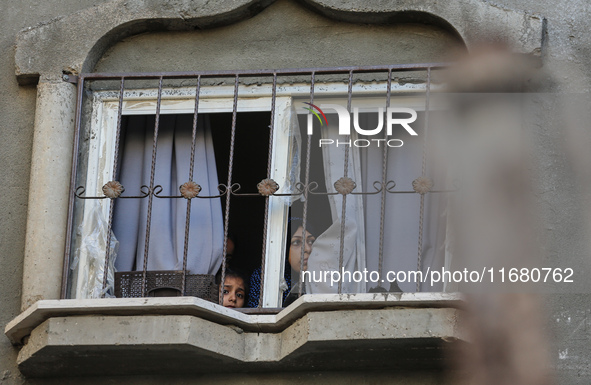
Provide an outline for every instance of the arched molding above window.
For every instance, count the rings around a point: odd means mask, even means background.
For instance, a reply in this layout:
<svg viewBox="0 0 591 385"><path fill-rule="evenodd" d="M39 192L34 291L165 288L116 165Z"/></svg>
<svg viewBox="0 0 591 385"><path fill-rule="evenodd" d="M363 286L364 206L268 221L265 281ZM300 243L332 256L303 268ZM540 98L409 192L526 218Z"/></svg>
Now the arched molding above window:
<svg viewBox="0 0 591 385"><path fill-rule="evenodd" d="M145 32L163 30L188 30L205 29L234 23L255 15L275 1L273 0L220 0L213 2L182 0L169 1L153 0L113 0L21 31L17 37L15 58L17 78L21 84L36 83L40 77L47 81L58 80L62 73L77 73L90 71L106 50L121 39ZM495 39L506 44L516 52L539 54L542 48L544 21L541 17L524 12L506 9L481 0L453 0L447 1L425 0L373 1L302 0L304 5L327 17L347 22L389 24L411 22L433 24L454 32L461 37L469 48L480 41Z"/></svg>
<svg viewBox="0 0 591 385"><path fill-rule="evenodd" d="M505 44L516 52L528 54L541 54L544 27L544 18L527 12L507 9L483 0L451 0L447 1L429 0L400 0L392 1L374 0L366 1L350 0L346 1L332 0L301 0L308 6L327 17L347 22L389 24L409 22L430 24L435 25L459 35L469 49L478 43L495 41Z"/></svg>

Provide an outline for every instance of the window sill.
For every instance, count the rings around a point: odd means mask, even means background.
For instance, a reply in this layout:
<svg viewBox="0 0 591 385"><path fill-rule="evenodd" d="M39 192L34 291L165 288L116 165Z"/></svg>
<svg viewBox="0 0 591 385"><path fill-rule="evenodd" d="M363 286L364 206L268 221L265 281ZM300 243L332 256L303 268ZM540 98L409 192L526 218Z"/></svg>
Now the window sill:
<svg viewBox="0 0 591 385"><path fill-rule="evenodd" d="M25 343L18 356L19 369L25 376L36 377L52 376L211 373L227 371L227 365L232 364L232 371L283 370L325 370L382 368L401 369L439 369L442 365L443 352L465 342L460 326L462 299L458 294L424 293L393 294L316 295L304 296L277 314L247 314L229 309L192 297L83 300L46 300L38 302L7 325L5 332L13 344Z"/></svg>

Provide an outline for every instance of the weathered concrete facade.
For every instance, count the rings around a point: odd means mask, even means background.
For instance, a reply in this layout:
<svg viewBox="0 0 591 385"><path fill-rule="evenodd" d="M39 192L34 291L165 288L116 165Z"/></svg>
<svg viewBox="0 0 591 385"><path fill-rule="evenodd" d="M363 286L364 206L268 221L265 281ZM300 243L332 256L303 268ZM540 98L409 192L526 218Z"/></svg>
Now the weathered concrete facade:
<svg viewBox="0 0 591 385"><path fill-rule="evenodd" d="M589 8L583 1L571 3L562 10L551 2L506 1L500 6L481 1L370 3L315 1L294 2L288 1L196 2L126 1L115 0L99 2L45 2L41 5L28 5L22 2L4 5L3 68L0 80L4 86L1 129L4 184L0 188L2 199L1 287L4 294L0 318L3 326L39 299L59 299L67 199L67 194L73 118L74 87L61 81L62 74L84 71L166 71L378 64L445 60L447 51L464 44L468 47L489 34L501 32L514 50L541 55L545 66L555 72L556 82L547 88L552 91L588 93L591 73L589 68L591 37L587 36ZM560 205L565 211L547 218L550 234L546 248L552 258L568 260L573 268L586 266L578 262L589 248L583 232L572 231L585 221L578 213L581 200L569 180L572 174L557 142L560 136L548 129L540 133L540 147L546 150L539 160L547 174L542 181L541 202L549 207ZM550 321L570 319L568 323L556 321L557 341L553 356L557 359L559 373L568 379L565 383L587 383L591 373L583 364L590 353L572 339L589 340L586 328L570 327L578 322L588 323L588 297L564 295L556 298L548 311ZM402 373L386 368L366 374L353 373L349 375L319 372L290 374L212 375L208 377L178 377L179 383L194 381L231 382L339 382L346 378L389 383L442 383L441 373ZM0 344L0 378L8 383L52 383L52 380L24 380L16 366L18 349L5 340ZM159 378L136 377L137 383L149 383ZM77 379L71 382L92 381Z"/></svg>

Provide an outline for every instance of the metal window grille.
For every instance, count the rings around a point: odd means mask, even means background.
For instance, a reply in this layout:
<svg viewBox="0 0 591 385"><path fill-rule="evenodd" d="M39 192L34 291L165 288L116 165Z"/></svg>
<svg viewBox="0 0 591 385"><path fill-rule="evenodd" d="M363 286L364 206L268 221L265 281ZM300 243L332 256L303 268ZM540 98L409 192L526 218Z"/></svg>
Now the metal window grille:
<svg viewBox="0 0 591 385"><path fill-rule="evenodd" d="M75 125L74 154L72 165L69 213L61 297L66 299L70 266L75 201L79 199L109 199L107 246L110 242L114 203L116 199L148 199L148 210L145 242L144 263L140 270L131 274L126 273L122 280L128 283L133 281L139 284L133 290L128 287L118 294L125 296L147 296L154 285L167 288L184 295L188 294L206 297L217 297L217 287L213 293L211 283L197 284L194 277L189 276L187 270L187 258L191 204L191 199L225 198L224 225L224 241L221 274L224 283L227 265L227 246L229 218L232 201L236 199L248 199L262 194L241 193L232 178L235 145L237 106L240 98L239 85L246 79L264 79L271 84L269 148L267 166L267 178L271 178L271 150L276 109L275 104L279 80L293 76L305 76L310 87L309 96L310 103L314 104L315 84L319 76L334 75L346 79L347 87L347 109L351 113L351 102L355 77L365 74L380 74L386 81L386 109L389 105L392 91L393 74L411 72L424 74L425 100L422 176L426 175L427 164L424 151L427 145L432 71L446 67L446 63L425 63L377 66L284 69L280 70L213 71L162 73L89 73L64 79L77 84L77 105ZM220 195L208 197L159 196L159 187L154 180L160 115L164 80L185 79L196 82L190 167L188 182L193 182L192 178L194 166L195 138L201 89L203 81L210 78L220 78L232 81L234 85L230 144L227 181L219 185ZM115 183L119 157L119 143L121 134L122 108L127 80L153 79L158 82L150 180L149 184L141 188L142 194L135 196L86 196L84 186L76 186L81 132L81 121L84 113L85 84L94 81L119 81L118 111L116 127L116 146L114 154L113 173ZM151 210L154 198L159 199L187 199L183 269L177 272L148 272L148 253L150 241L150 224L153 219ZM408 194L417 192L394 190L392 181L387 180L387 158L388 146L383 146L382 180L375 183L380 188L375 192L360 191L316 192L312 187L317 183L310 180L310 161L311 137L307 136L306 147L306 159L302 161L304 180L297 187L297 193L305 197L303 204L303 226L305 235L308 212L308 194L343 194L339 265L339 271L343 265L343 254L347 195L360 194L380 194L381 198L379 261L379 272L383 271L384 251L384 223L386 194ZM421 194L420 203L417 256L417 270L421 270L421 259L423 243L423 221L425 206L425 195ZM261 260L262 269L261 298L264 285L265 257L265 248L268 232L269 195L266 195ZM107 285L110 254L110 248L106 246L103 286L103 291ZM344 145L345 160L342 178L348 179L350 174L348 169L349 147ZM342 293L342 282L339 282L338 293ZM272 196L285 195L274 192ZM302 247L302 266L304 252ZM429 193L445 192L441 190ZM189 289L197 285L202 287ZM221 304L222 295L218 298Z"/></svg>

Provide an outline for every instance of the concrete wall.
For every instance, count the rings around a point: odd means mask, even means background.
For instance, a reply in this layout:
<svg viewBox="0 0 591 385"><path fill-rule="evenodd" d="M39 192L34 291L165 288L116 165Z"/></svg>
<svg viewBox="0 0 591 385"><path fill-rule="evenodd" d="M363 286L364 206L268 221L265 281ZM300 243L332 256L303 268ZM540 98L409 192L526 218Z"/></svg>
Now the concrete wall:
<svg viewBox="0 0 591 385"><path fill-rule="evenodd" d="M555 265L583 270L583 276L590 276L585 262L589 257L589 197L588 180L579 171L578 167L588 168L590 164L583 154L575 154L569 140L576 135L584 141L590 134L588 120L579 126L582 132L574 133L563 111L557 109L549 113L553 121L540 126L536 143L539 147L537 162L540 177L537 194L538 201L543 208L545 239L544 249L545 257ZM546 45L543 57L544 65L553 74L553 80L548 80L548 89L562 94L562 101L567 103L586 100L583 104L588 107L589 93L591 86L591 36L588 32L591 28L590 12L591 6L587 0L538 1L534 0L500 0L495 3L511 8L529 10L546 16L548 20ZM546 302L547 322L553 345L551 353L557 368L557 384L591 384L591 351L588 346L591 339L590 327L591 300L588 281L585 288L577 290L578 294L557 294L548 297Z"/></svg>
<svg viewBox="0 0 591 385"><path fill-rule="evenodd" d="M0 322L3 326L20 312L22 272L31 153L36 95L35 86L23 87L18 85L15 77L14 46L17 33L23 29L92 6L101 2L93 0L49 1L2 1L0 17L3 32L0 37L0 86L2 90L0 98L0 165L0 229L0 291L2 295L0 302ZM23 382L15 364L17 350L4 338L0 338L0 383L15 384Z"/></svg>
<svg viewBox="0 0 591 385"><path fill-rule="evenodd" d="M126 71L135 72L272 68L317 67L403 63L435 62L446 58L454 46L460 45L459 39L443 29L418 24L404 25L373 25L344 23L326 18L294 2L280 1L273 4L254 17L236 24L198 32L159 32L134 36L125 39L108 50L95 68L95 72L115 72Z"/></svg>
<svg viewBox="0 0 591 385"><path fill-rule="evenodd" d="M324 18L293 2L281 1L253 18L238 24L200 32L163 32L127 38L111 48L97 64L96 70L105 71L185 70L192 69L237 68L315 66L365 64L381 64L388 62L433 61L442 57L454 38L440 28L415 25L395 26L348 25ZM2 89L0 111L0 207L0 325L4 325L19 313L30 165L36 90L34 86L18 86L15 75L14 43L19 30L105 2L96 0L26 1L4 0L1 7L0 18L3 32L0 36L0 85ZM546 233L545 252L549 259L576 269L585 267L579 261L589 254L589 243L581 204L585 199L574 185L575 171L562 144L563 132L548 126L541 128L537 142L540 147L538 162L542 177L538 186L539 200L544 209ZM526 10L546 16L548 21L543 63L554 73L552 81L548 80L548 90L566 93L588 92L591 85L591 64L590 5L584 0L500 0L495 2L511 9ZM549 328L554 337L552 357L556 360L560 384L587 384L591 382L591 353L587 347L591 334L589 326L589 295L550 295L547 307ZM440 383L440 374L399 374L319 373L306 374L230 376L206 376L202 378L177 378L175 382L298 383L322 382L329 383ZM65 383L61 380L24 380L15 365L17 349L0 336L0 383L13 384L27 383L36 384ZM70 383L117 383L121 380L110 378L104 380L70 380ZM138 378L135 383L161 383L162 379ZM186 53L180 61L175 53L180 51ZM383 36L380 40L369 39L369 35ZM336 48L337 54L322 55ZM76 44L70 40L61 44ZM364 47L365 52L352 47ZM331 39L318 39L330 35Z"/></svg>
<svg viewBox="0 0 591 385"><path fill-rule="evenodd" d="M214 385L218 384L265 385L303 385L319 383L330 385L389 384L396 385L436 385L454 384L450 380L449 383L441 372L425 372L421 373L399 372L391 372L386 371L379 373L349 372L318 372L302 373L298 372L288 373L253 373L233 375L228 374L218 375L164 376L142 376L134 378L100 377L82 379L77 377L66 379L62 378L48 379L34 379L26 380L25 384L36 385L73 385L82 383L87 385L122 384L132 384L155 385L163 384L180 385L193 384ZM21 384L23 380L7 379L7 384Z"/></svg>

